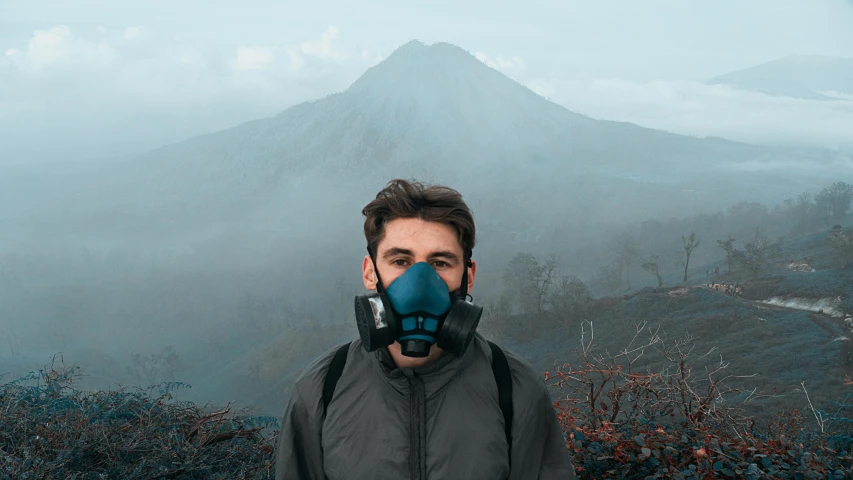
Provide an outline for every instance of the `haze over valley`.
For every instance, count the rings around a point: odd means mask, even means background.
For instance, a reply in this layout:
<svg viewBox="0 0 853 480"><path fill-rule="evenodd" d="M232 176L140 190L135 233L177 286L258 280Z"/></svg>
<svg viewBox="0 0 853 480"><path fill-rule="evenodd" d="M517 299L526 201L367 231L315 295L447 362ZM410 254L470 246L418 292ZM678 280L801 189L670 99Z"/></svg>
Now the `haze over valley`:
<svg viewBox="0 0 853 480"><path fill-rule="evenodd" d="M177 380L193 386L174 395L197 402L233 402L279 416L296 375L317 355L356 336L352 298L363 291L360 264L365 253L361 208L392 178L408 178L453 186L469 201L477 223L475 302L487 307L481 331L518 351L545 372L557 362L576 362L583 329L593 322L599 347L615 351L631 340L639 323L661 327L672 338L692 333L705 351L715 346L744 376L761 370L761 387L781 393L761 405L803 408L800 381L814 383L813 401L829 401L844 393L853 302L852 213L853 185L853 8L849 2L722 2L670 12L662 0L642 7L626 1L613 11L597 6L547 7L548 14L494 7L496 20L476 19L473 7L459 7L455 23L472 25L468 31L430 23L431 13L367 5L358 16L340 4L331 18L282 33L294 21L277 7L223 5L233 24L182 5L176 10L198 18L186 27L145 14L140 3L123 14L100 12L95 1L42 13L34 6L0 6L0 190L0 377L12 380L47 364L56 352L82 368L81 388L96 390ZM770 39L760 38L746 20L734 20L726 37L719 32L731 17L767 21ZM739 297L713 287L714 282L747 285ZM295 9L321 19L322 5Z"/></svg>

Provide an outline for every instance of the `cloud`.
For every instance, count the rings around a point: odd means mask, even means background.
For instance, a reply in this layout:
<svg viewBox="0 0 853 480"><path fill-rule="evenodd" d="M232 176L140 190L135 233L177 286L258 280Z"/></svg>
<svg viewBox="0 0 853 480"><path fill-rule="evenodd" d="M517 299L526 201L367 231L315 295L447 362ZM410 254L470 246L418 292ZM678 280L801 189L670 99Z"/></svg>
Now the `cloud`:
<svg viewBox="0 0 853 480"><path fill-rule="evenodd" d="M339 30L333 26L329 26L319 40L303 42L300 46L301 52L308 55L312 55L318 58L325 59L342 59L347 57L347 53L339 49Z"/></svg>
<svg viewBox="0 0 853 480"><path fill-rule="evenodd" d="M121 93L147 96L150 90L166 97L173 91L183 98L234 93L233 89L256 88L256 76L250 71L267 70L271 80L286 83L290 81L299 83L324 77L331 78L343 71L359 73L371 64L374 56L366 56L342 42L339 30L331 25L319 38L294 45L237 45L230 54L203 42L158 37L143 26L113 28L100 26L91 30L77 31L61 24L48 29L35 31L25 47L8 46L5 56L21 74L17 87L33 81L45 81L44 68L51 67L51 75L64 75L70 83L81 83L95 74L111 73L91 88L93 92L102 92L105 85L120 86ZM328 85L318 85L320 95L326 94ZM216 91L209 90L213 83L219 84ZM242 79L250 79L250 85L243 85ZM352 76L343 74L345 80ZM344 88L347 84L334 86Z"/></svg>
<svg viewBox="0 0 853 480"><path fill-rule="evenodd" d="M104 38L99 41L90 41L84 38L74 35L69 27L60 25L49 29L35 31L24 52L13 48L13 60L19 60L26 63L22 67L37 69L53 66L67 66L70 61L79 65L83 63L90 67L94 65L110 63L116 60L118 54L117 49L118 45L114 40L114 32L101 28Z"/></svg>
<svg viewBox="0 0 853 480"><path fill-rule="evenodd" d="M316 38L285 45L243 44L227 48L204 41L164 37L142 25L115 27L74 27L58 25L34 31L30 37L15 44L0 46L0 144L16 158L57 155L114 156L152 148L199 134L232 126L252 119L275 114L296 103L319 98L346 88L367 68L375 63L376 55L355 48L345 41L337 27L330 26Z"/></svg>
<svg viewBox="0 0 853 480"><path fill-rule="evenodd" d="M239 70L261 70L265 69L274 57L273 53L268 49L260 47L240 47L237 51L237 58L234 66Z"/></svg>
<svg viewBox="0 0 853 480"><path fill-rule="evenodd" d="M166 37L144 25L81 27L57 25L33 31L29 37L0 47L0 143L4 148L4 157L29 160L39 155L58 157L122 155L148 149L257 118L273 115L296 103L319 98L345 89L369 67L383 60L380 53L359 48L333 25L311 38L282 45L250 42L226 45L185 38ZM647 127L700 136L717 136L749 142L849 145L853 122L853 98L839 95L837 101L812 101L770 96L720 86L673 80L642 81L568 73L550 73L549 66L516 56L476 51L475 58L569 109L598 118L633 122Z"/></svg>
<svg viewBox="0 0 853 480"><path fill-rule="evenodd" d="M573 111L601 119L629 122L648 127L686 135L703 136L716 136L749 143L841 147L853 147L853 96L835 93L835 101L818 101L768 95L721 85L711 85L699 82L671 80L638 81L621 78L606 78L580 74L556 76L536 74L519 58L490 57L478 52L477 58L529 88L538 94Z"/></svg>
<svg viewBox="0 0 853 480"><path fill-rule="evenodd" d="M290 62L290 67L292 72L297 72L303 68L305 64L305 62L295 49L292 48L288 50L288 55Z"/></svg>
<svg viewBox="0 0 853 480"><path fill-rule="evenodd" d="M125 39L130 40L137 38L145 34L144 27L140 26L134 26L125 28L124 37Z"/></svg>
<svg viewBox="0 0 853 480"><path fill-rule="evenodd" d="M525 72L526 72L526 66L522 59L517 56L506 58L499 56L492 58L486 54L478 51L474 55L478 60L492 68L502 72L509 76L514 77Z"/></svg>
<svg viewBox="0 0 853 480"><path fill-rule="evenodd" d="M598 118L630 122L649 127L682 134L701 136L717 136L752 143L802 145L853 146L853 102L840 99L836 101L821 101L772 96L725 86L683 81L662 81L638 82L616 78L580 78L561 79L531 79L527 85L536 92L570 109Z"/></svg>

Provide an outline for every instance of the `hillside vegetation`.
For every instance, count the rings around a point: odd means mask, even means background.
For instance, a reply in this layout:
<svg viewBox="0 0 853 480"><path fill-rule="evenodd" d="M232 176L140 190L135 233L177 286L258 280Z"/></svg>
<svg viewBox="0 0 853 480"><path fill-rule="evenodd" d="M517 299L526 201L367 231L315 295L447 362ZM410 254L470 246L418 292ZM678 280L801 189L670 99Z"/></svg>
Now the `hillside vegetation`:
<svg viewBox="0 0 853 480"><path fill-rule="evenodd" d="M519 278L502 303L527 295L516 313L491 304L483 324L484 333L536 362L554 389L555 406L581 478L849 478L853 473L849 394L853 391L845 315L767 304L766 298L833 298L839 313L847 313L853 293L853 267L846 260L843 240L853 229L834 228L801 238L782 249L755 275L744 258L712 281L744 285L742 296L716 291L703 279L655 288L649 286L625 295L593 298L578 279L563 279L540 287L541 301L529 302L533 282L555 265L522 253L507 266L518 269L525 261L531 276ZM174 401L172 392L191 387L180 382L163 382L148 388L82 391L74 385L82 371L57 359L31 375L2 384L0 391L0 479L143 478L205 479L272 479L278 418L223 406ZM288 382L300 369L280 370L275 365L307 363L316 353L299 340L305 333L293 330L230 368L251 370L284 405ZM352 337L346 327L334 326L322 332L327 349ZM806 254L811 265L781 260L791 253ZM740 251L748 257L756 252L752 246Z"/></svg>

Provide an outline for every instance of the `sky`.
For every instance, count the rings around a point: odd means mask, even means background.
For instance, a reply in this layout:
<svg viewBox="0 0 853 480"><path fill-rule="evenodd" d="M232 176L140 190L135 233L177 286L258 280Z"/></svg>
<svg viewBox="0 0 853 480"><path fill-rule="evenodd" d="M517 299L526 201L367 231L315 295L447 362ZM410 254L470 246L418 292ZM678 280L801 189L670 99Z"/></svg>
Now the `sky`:
<svg viewBox="0 0 853 480"><path fill-rule="evenodd" d="M506 2L464 1L350 2L326 0L309 2L165 0L96 1L0 0L0 165L118 158L274 114L296 104L343 90L361 74L408 40L452 42L545 97L581 113L692 135L716 135L743 141L771 143L793 139L829 146L853 130L853 100L821 102L767 96L701 83L706 79L793 54L853 57L853 3L849 0L723 0L702 3L675 0L551 1Z"/></svg>

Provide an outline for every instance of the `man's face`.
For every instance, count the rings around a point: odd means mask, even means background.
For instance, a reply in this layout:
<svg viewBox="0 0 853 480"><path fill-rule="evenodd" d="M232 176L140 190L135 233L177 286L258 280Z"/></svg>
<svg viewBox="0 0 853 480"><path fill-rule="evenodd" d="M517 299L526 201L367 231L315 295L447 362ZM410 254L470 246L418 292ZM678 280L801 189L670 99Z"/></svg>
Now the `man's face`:
<svg viewBox="0 0 853 480"><path fill-rule="evenodd" d="M377 247L376 266L385 289L412 265L419 262L425 262L431 265L448 286L448 291L454 291L460 288L464 270L463 251L453 227L437 222L428 222L416 218L394 219L386 224L384 237ZM365 287L369 290L375 290L377 281L372 260L368 254L363 260L363 279ZM477 263L473 262L468 272L468 293L473 289Z"/></svg>

